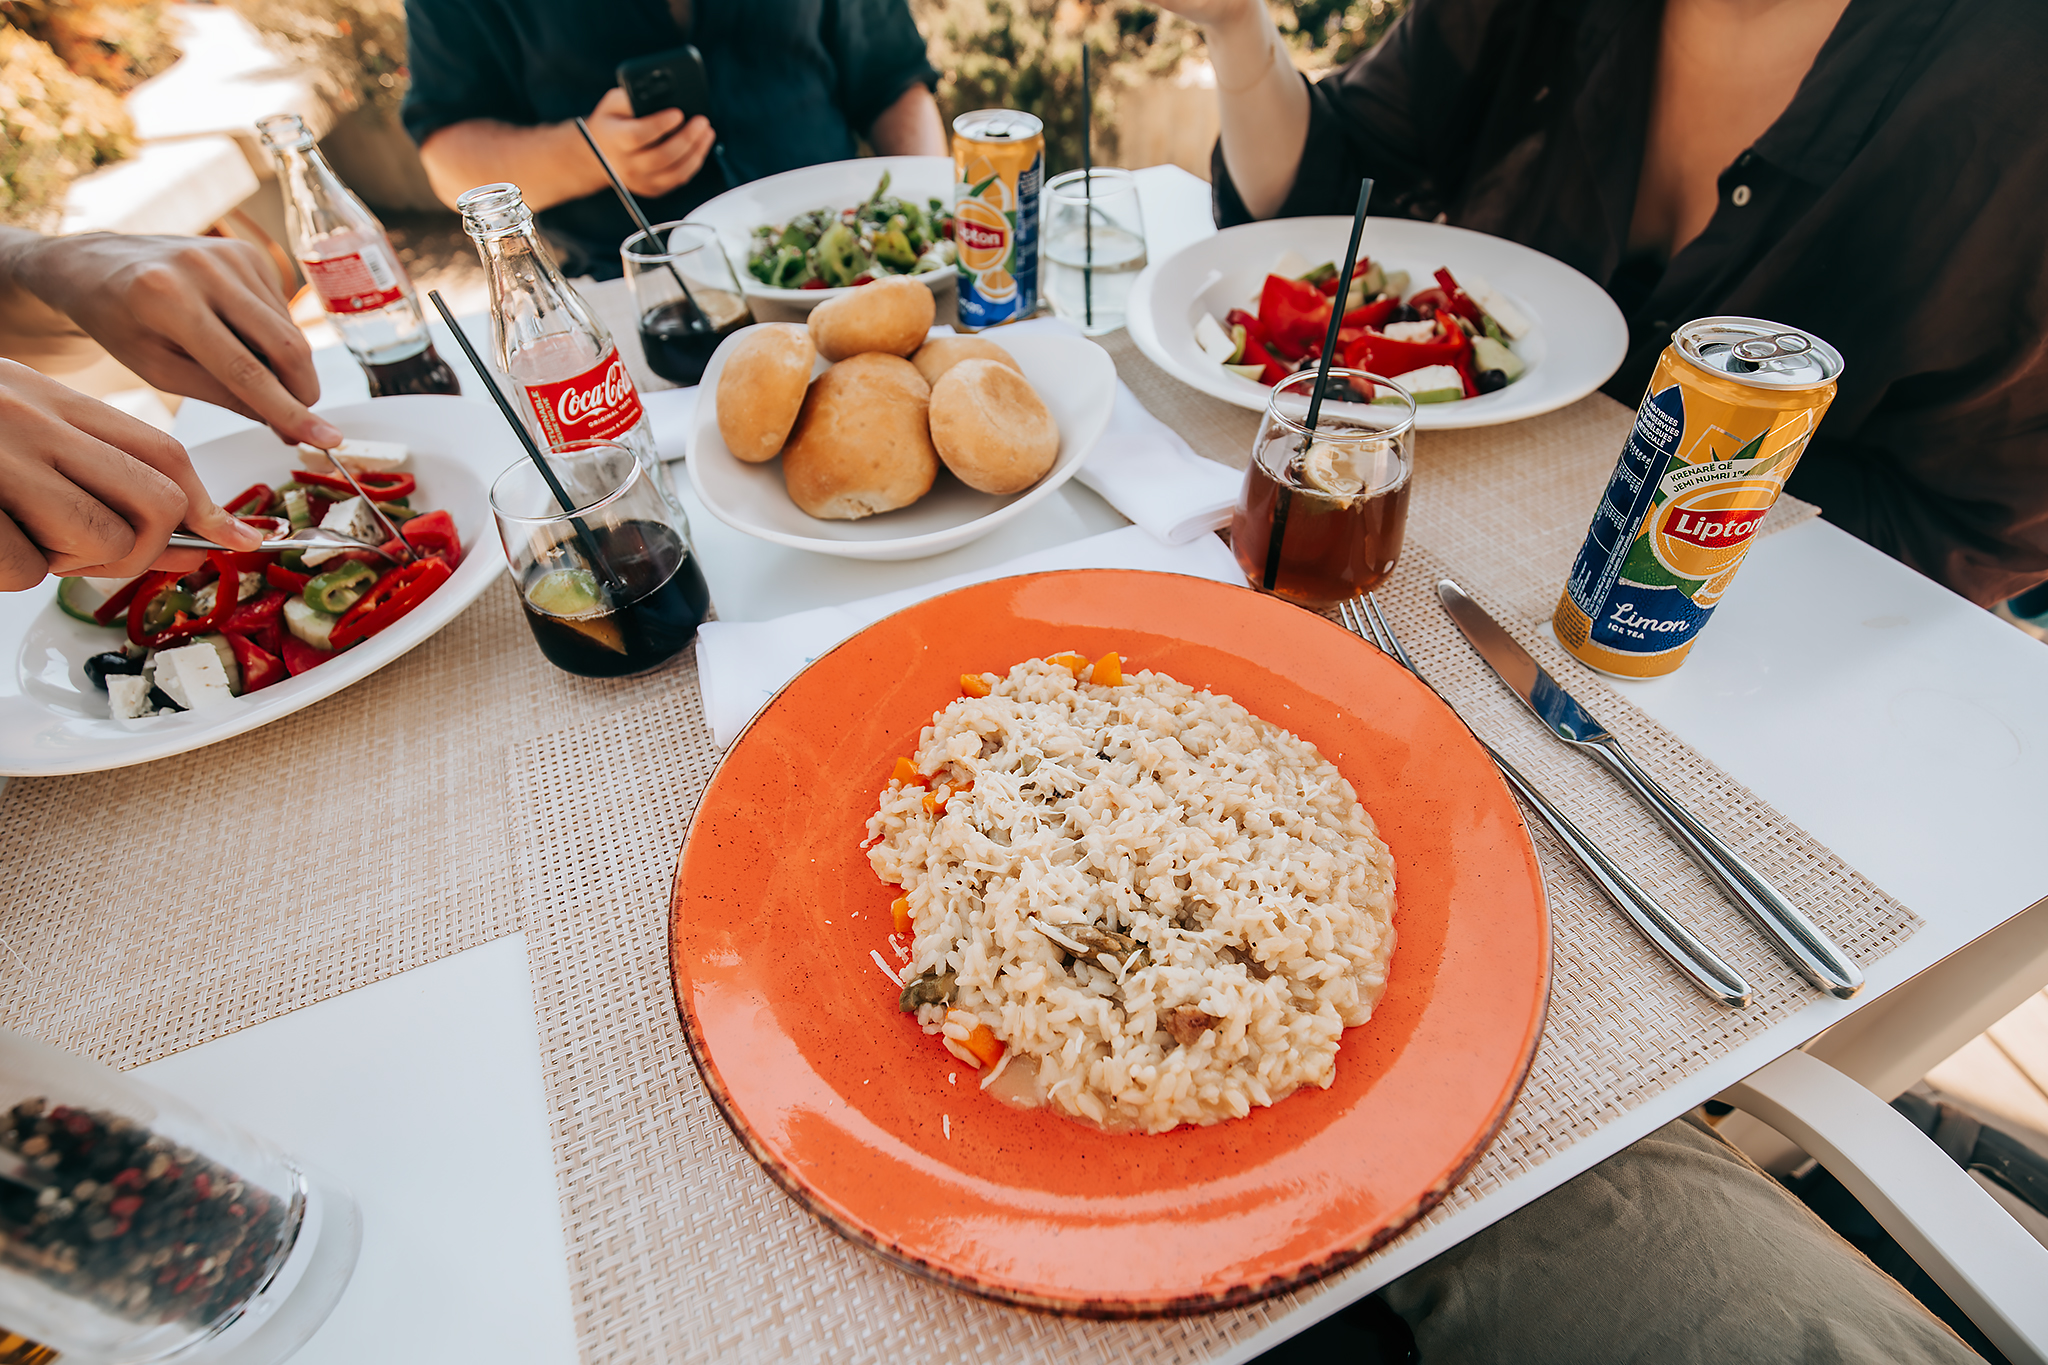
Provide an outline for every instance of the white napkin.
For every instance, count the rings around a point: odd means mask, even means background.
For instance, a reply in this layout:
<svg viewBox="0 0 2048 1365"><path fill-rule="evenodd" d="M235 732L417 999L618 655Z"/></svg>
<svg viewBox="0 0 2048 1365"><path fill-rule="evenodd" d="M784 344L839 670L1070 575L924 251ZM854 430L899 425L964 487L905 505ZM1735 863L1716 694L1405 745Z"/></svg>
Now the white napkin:
<svg viewBox="0 0 2048 1365"><path fill-rule="evenodd" d="M1042 550L1001 564L843 605L813 609L758 623L709 621L700 627L696 648L703 709L715 741L721 748L730 746L761 706L809 663L867 625L916 602L962 586L1023 573L1080 568L1142 569L1184 574L1241 586L1245 580L1230 551L1213 535L1183 546L1165 546L1136 525Z"/></svg>
<svg viewBox="0 0 2048 1365"><path fill-rule="evenodd" d="M683 459L687 455L688 443L694 427L699 387L691 387L642 392L641 402L650 422L659 457L665 462Z"/></svg>

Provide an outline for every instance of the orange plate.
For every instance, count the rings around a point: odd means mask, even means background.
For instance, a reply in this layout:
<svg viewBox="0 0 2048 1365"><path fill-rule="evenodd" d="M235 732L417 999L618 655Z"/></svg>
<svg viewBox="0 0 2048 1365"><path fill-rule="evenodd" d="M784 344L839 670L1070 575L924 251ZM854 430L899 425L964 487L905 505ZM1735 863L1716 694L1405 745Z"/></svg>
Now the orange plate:
<svg viewBox="0 0 2048 1365"><path fill-rule="evenodd" d="M671 920L671 977L693 1056L729 1124L773 1178L835 1231L912 1271L998 1301L1104 1318L1180 1314L1252 1302L1348 1264L1400 1232L1445 1195L1500 1129L1541 1036L1549 976L1548 919L1538 862L1513 799L1483 751L1437 697L1369 645L1322 618L1248 590L1162 573L1087 570L1004 578L931 599L871 626L810 665L750 724L710 783L681 852ZM1351 780L1397 860L1397 942L1388 989L1372 1021L1346 1031L1331 1089L1305 1089L1244 1119L1153 1136L1105 1134L1043 1111L1020 1112L977 1092L974 1073L904 1015L869 950L887 951L892 891L876 881L859 843L895 758L912 752L922 727L958 694L958 677L1065 650L1122 653L1126 670L1149 668L1224 695L1314 743Z"/></svg>

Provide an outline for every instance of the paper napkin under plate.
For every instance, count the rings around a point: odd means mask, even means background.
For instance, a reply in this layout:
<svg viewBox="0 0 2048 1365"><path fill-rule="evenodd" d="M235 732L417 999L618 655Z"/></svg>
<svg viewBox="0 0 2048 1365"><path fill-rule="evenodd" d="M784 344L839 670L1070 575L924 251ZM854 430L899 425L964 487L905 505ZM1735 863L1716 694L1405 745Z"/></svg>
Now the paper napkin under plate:
<svg viewBox="0 0 2048 1365"><path fill-rule="evenodd" d="M1245 580L1228 548L1215 536L1203 536L1187 545L1167 546L1135 525L1043 550L1001 564L902 590L836 606L813 609L758 623L710 621L700 627L696 648L703 708L715 742L722 748L730 746L761 706L808 664L867 625L916 602L967 585L1019 574L1079 568L1153 569L1241 585Z"/></svg>

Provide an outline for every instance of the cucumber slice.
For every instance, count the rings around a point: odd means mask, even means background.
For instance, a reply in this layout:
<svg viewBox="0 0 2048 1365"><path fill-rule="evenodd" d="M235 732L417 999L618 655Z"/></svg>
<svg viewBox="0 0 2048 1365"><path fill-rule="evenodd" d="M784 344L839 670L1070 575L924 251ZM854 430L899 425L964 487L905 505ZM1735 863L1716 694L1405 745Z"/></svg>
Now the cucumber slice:
<svg viewBox="0 0 2048 1365"><path fill-rule="evenodd" d="M59 607L67 616L87 624L99 625L93 614L107 599L108 595L100 591L85 577L66 577L59 580L56 597Z"/></svg>

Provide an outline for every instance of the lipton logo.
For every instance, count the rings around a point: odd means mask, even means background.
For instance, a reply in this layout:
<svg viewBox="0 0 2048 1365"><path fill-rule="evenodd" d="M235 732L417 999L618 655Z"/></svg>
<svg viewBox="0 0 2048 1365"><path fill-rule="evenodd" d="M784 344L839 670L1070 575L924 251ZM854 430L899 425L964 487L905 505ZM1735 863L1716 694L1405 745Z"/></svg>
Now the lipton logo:
<svg viewBox="0 0 2048 1365"><path fill-rule="evenodd" d="M600 382L580 392L572 388L562 393L558 401L560 416L565 423L582 423L619 405L635 395L632 382L622 361L615 357Z"/></svg>
<svg viewBox="0 0 2048 1365"><path fill-rule="evenodd" d="M1729 548L1751 538L1763 518L1763 511L1749 508L1730 508L1711 510L1681 507L1667 509L1662 528L1663 534L1705 549Z"/></svg>
<svg viewBox="0 0 2048 1365"><path fill-rule="evenodd" d="M992 252L999 251L1005 246L1007 234L1006 229L962 217L956 220L956 230L964 247Z"/></svg>

